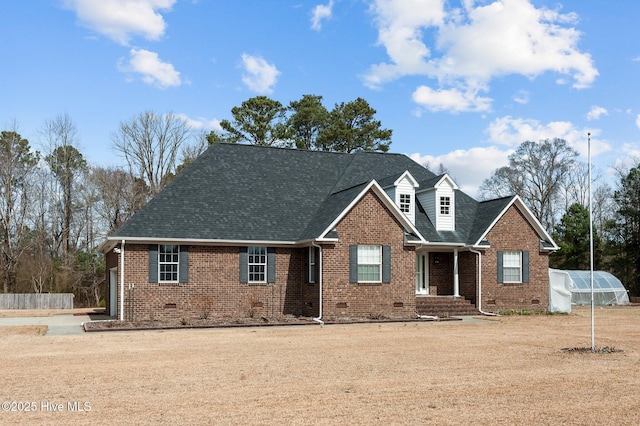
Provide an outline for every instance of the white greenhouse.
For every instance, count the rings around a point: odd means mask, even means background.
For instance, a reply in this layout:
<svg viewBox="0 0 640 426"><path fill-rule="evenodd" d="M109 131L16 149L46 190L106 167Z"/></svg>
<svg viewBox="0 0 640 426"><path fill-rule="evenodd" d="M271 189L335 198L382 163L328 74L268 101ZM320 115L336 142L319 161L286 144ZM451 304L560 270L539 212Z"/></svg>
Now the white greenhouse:
<svg viewBox="0 0 640 426"><path fill-rule="evenodd" d="M549 282L550 290L549 295L550 299L549 310L553 312L571 312L571 305L591 305L591 291L590 272L581 270L565 270L549 269ZM604 271L593 271L594 291L594 304L598 306L617 305L624 305L629 304L629 299L627 291L622 284L616 277L609 273Z"/></svg>

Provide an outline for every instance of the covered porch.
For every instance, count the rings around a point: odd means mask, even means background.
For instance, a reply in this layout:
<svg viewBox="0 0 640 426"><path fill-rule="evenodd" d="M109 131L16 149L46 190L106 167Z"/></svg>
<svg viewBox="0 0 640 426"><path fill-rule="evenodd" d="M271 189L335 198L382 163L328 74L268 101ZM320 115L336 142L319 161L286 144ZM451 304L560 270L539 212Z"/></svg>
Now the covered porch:
<svg viewBox="0 0 640 426"><path fill-rule="evenodd" d="M415 287L416 299L416 309L419 314L439 316L473 315L478 313L476 307L477 293L478 255L463 248L436 247L432 248L423 248L416 251Z"/></svg>

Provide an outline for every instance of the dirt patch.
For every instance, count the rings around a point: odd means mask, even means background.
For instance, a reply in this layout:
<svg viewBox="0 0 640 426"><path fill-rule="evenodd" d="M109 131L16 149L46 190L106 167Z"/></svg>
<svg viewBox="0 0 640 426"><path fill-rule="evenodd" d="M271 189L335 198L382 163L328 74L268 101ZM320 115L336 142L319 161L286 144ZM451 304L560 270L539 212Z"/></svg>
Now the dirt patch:
<svg viewBox="0 0 640 426"><path fill-rule="evenodd" d="M105 313L103 308L75 308L73 309L4 309L0 310L0 317L8 318L23 317L44 317L67 314L82 315Z"/></svg>
<svg viewBox="0 0 640 426"><path fill-rule="evenodd" d="M577 309L569 316L511 316L492 321L462 322L393 323L296 327L253 327L214 329L138 331L57 336L15 334L4 337L0 346L3 376L0 401L34 402L35 412L0 411L0 424L225 424L236 425L309 424L324 425L417 424L434 425L557 424L640 425L640 412L637 408L637 390L640 386L640 308L606 308L596 310L596 345L617 348L624 352L584 356L561 349L590 346L590 317L588 309Z"/></svg>
<svg viewBox="0 0 640 426"><path fill-rule="evenodd" d="M272 326L303 325L317 325L322 324L326 325L347 324L376 324L398 322L405 323L412 322L413 320L394 318L379 318L375 319L359 318L339 318L321 323L315 321L310 317L283 316L272 318L263 317L257 318L244 317L240 318L221 317L217 318L200 318L165 320L141 321L105 320L86 322L82 325L86 332L107 331L158 330L201 328L222 328L245 327ZM461 318L450 317L448 318L427 320L423 319L416 319L415 322L438 321L460 321Z"/></svg>
<svg viewBox="0 0 640 426"><path fill-rule="evenodd" d="M89 332L96 331L115 331L138 330L161 330L178 329L201 328L238 327L266 326L289 325L301 325L318 324L311 318L304 317L282 316L284 317L272 318L263 317L257 318L231 318L227 317L215 318L200 318L165 320L143 321L123 321L117 320L93 321L84 323L84 329Z"/></svg>
<svg viewBox="0 0 640 426"><path fill-rule="evenodd" d="M31 335L42 336L46 335L48 330L48 326L44 325L26 325L24 326L10 326L0 327L0 338L15 335Z"/></svg>

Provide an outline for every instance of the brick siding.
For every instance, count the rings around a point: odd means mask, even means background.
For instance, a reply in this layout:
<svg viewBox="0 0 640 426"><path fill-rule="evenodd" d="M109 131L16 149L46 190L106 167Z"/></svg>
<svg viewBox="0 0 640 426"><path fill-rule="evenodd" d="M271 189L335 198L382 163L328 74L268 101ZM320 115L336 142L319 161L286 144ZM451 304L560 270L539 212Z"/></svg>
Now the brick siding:
<svg viewBox="0 0 640 426"><path fill-rule="evenodd" d="M516 207L512 206L488 233L487 239L492 247L483 255L482 264L482 310L492 312L503 309L520 309L543 310L548 310L549 287L548 274L549 260L548 253L540 251L539 236L522 214ZM529 283L515 284L503 284L497 282L497 251L529 251L530 261L530 278Z"/></svg>
<svg viewBox="0 0 640 426"><path fill-rule="evenodd" d="M371 318L412 317L415 313L415 249L404 245L404 230L402 226L374 193L369 191L339 223L336 228L340 241L334 245L323 245L323 318L334 319L349 317ZM391 282L378 284L358 284L349 282L349 248L350 244L365 245L391 245Z"/></svg>
<svg viewBox="0 0 640 426"><path fill-rule="evenodd" d="M173 284L148 283L148 245L134 244L125 244L125 291L124 304L125 320L182 319L212 317L242 318L247 317L276 317L283 314L300 314L302 310L301 296L304 264L304 249L276 248L276 284L248 284L239 282L239 247L226 247L189 245L189 283ZM129 287L132 283L134 287L132 291Z"/></svg>

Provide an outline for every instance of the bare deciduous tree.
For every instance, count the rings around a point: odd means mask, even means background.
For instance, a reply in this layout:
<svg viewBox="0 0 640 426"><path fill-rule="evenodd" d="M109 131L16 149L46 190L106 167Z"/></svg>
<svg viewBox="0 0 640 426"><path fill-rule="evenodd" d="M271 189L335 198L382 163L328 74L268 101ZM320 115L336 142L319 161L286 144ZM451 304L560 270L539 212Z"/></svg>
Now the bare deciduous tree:
<svg viewBox="0 0 640 426"><path fill-rule="evenodd" d="M178 155L182 146L190 136L190 129L184 119L171 113L160 115L152 111L145 111L130 119L121 123L118 131L111 134L114 148L125 160L132 175L144 180L150 188L150 195L154 196L170 181L176 170Z"/></svg>
<svg viewBox="0 0 640 426"><path fill-rule="evenodd" d="M546 140L535 142L527 141L522 143L514 153L509 156L509 165L496 170L491 177L485 180L480 187L482 198L498 197L518 194L531 210L538 220L548 229L553 229L555 220L555 204L558 202L561 188L575 164L578 153L562 139Z"/></svg>
<svg viewBox="0 0 640 426"><path fill-rule="evenodd" d="M97 202L95 206L98 215L108 227L105 233L111 233L120 227L126 220L143 206L146 201L148 194L148 189L142 180L134 178L131 174L124 170L119 168L105 168L97 166L92 168L89 178L90 183L96 188L97 194Z"/></svg>
<svg viewBox="0 0 640 426"><path fill-rule="evenodd" d="M17 134L15 124L13 131L1 131L0 136L0 224L2 235L2 245L0 259L3 276L3 292L8 293L15 288L17 281L16 273L19 259L24 249L24 241L27 229L26 224L30 206L29 192L31 177L36 169L39 154L32 151L28 141Z"/></svg>
<svg viewBox="0 0 640 426"><path fill-rule="evenodd" d="M54 120L45 122L44 129L44 134L49 144L50 152L47 156L46 160L53 175L59 183L62 198L61 209L62 216L61 239L60 244L65 265L69 263L72 246L71 235L71 230L73 218L73 211L74 193L78 178L86 171L86 161L75 146L78 141L78 134L76 126L67 114L57 116Z"/></svg>

